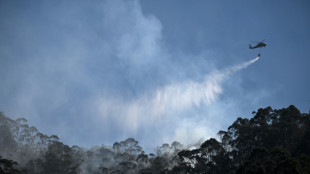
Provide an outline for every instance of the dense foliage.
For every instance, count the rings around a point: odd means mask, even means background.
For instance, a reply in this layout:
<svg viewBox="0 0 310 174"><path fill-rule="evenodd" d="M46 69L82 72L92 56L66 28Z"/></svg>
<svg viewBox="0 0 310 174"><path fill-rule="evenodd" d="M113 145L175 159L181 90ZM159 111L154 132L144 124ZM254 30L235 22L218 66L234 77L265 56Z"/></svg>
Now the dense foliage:
<svg viewBox="0 0 310 174"><path fill-rule="evenodd" d="M206 141L196 148L191 150L177 142L173 142L171 145L165 144L156 148L156 153L146 154L140 146L137 140L130 138L120 142L116 142L111 146L99 146L87 149L76 146L70 147L60 142L56 135L48 136L41 133L34 127L30 127L24 118L13 120L0 113L0 174L5 173L46 174L67 174L90 173L94 174L131 173L142 173L146 174L157 173L198 173L223 174L234 173L239 174L252 173L257 174L270 173L310 173L310 118L309 114L302 114L294 105L287 108L274 110L270 107L258 109L253 118L239 118L229 127L227 131L219 131L217 139L213 138Z"/></svg>
<svg viewBox="0 0 310 174"><path fill-rule="evenodd" d="M290 107L278 110L274 110L270 107L258 110L254 117L250 119L244 118L239 118L229 127L227 131L218 131L219 141L212 138L203 143L200 148L191 151L185 150L178 153L180 160L179 164L172 169L171 173L235 173L239 174L250 173L268 173L272 174L277 173L310 173L310 155L309 151L310 145L310 118L308 114L301 114L299 110L294 106L288 106Z"/></svg>

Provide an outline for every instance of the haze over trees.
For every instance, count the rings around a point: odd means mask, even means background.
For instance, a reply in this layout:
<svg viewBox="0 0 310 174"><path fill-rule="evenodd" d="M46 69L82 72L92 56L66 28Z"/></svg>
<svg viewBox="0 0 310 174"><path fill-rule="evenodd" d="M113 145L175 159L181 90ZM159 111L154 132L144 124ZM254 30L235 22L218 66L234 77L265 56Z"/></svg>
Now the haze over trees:
<svg viewBox="0 0 310 174"><path fill-rule="evenodd" d="M4 173L47 174L76 174L80 173L85 174L140 173L148 174L167 173L199 173L222 174L234 173L238 174L251 173L255 174L294 173L310 173L310 118L309 114L302 113L294 106L293 105L282 109L272 109L271 107L261 108L257 110L252 118L238 118L235 122L230 125L226 131L222 130L218 132L218 137L210 139L202 143L199 147L190 149L176 141L170 144L164 144L156 148L155 152L148 154L144 152L138 141L133 138L129 138L123 141L116 142L111 146L97 146L89 149L76 146L71 147L61 142L56 135L49 136L39 132L36 128L27 124L27 120L23 118L13 120L0 113L0 174Z"/></svg>

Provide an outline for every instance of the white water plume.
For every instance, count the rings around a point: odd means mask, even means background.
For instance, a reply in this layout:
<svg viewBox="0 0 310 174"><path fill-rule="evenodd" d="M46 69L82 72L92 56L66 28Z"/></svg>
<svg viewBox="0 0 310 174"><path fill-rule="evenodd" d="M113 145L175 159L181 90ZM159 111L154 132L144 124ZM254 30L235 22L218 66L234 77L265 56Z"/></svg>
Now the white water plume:
<svg viewBox="0 0 310 174"><path fill-rule="evenodd" d="M194 105L198 106L202 103L206 104L210 104L212 101L216 100L217 96L222 93L221 82L232 74L245 68L257 61L259 57L251 60L235 66L230 67L221 71L216 71L206 76L204 81L200 82L195 82L191 81L179 84L170 85L163 88L157 91L155 96L153 99L153 106L159 106L160 109L164 108L178 110L182 109L186 109ZM155 108L158 110L158 107Z"/></svg>
<svg viewBox="0 0 310 174"><path fill-rule="evenodd" d="M139 98L127 101L125 100L120 101L118 100L102 98L98 101L100 114L105 117L111 115L117 115L121 116L117 122L121 122L122 125L128 125L127 129L131 130L135 132L142 124L149 122L155 121L163 116L175 116L182 112L187 110L194 106L199 106L202 104L207 105L216 100L219 95L224 92L221 86L222 82L234 73L247 67L257 61L259 57L235 66L229 67L223 70L217 70L210 74L206 75L204 80L200 82L190 81L164 86L153 93L144 95Z"/></svg>

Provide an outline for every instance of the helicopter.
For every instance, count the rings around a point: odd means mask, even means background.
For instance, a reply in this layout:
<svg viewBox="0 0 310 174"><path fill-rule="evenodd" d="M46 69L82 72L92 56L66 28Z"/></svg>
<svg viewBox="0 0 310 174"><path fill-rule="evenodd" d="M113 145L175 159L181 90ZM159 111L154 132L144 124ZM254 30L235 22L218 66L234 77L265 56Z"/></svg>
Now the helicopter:
<svg viewBox="0 0 310 174"><path fill-rule="evenodd" d="M259 42L253 42L252 40L252 43L257 43L253 48L251 44L249 44L249 48L252 49L260 48L261 50L261 47L264 47L268 45L265 43L264 44L265 38L263 41ZM259 58L261 56L259 52L258 55Z"/></svg>
<svg viewBox="0 0 310 174"><path fill-rule="evenodd" d="M258 43L256 45L252 47L251 43L250 45L249 43L249 48L252 49L259 48L267 46L267 45L268 44L264 43L265 39L263 41L259 42L251 42L254 43Z"/></svg>

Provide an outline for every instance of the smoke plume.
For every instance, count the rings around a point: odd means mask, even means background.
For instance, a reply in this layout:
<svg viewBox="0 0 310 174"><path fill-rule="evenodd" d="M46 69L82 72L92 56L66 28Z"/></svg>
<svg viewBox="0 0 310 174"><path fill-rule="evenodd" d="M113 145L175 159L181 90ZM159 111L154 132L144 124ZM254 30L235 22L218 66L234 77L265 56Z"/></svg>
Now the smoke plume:
<svg viewBox="0 0 310 174"><path fill-rule="evenodd" d="M225 80L235 73L243 69L256 62L260 57L245 62L222 70L218 70L206 75L203 81L188 81L167 85L152 92L141 96L141 97L131 100L126 100L125 98L119 99L104 98L104 97L99 98L97 103L99 108L99 112L105 120L110 119L118 119L114 121L123 126L124 130L134 133L138 131L141 126L148 125L164 120L175 118L183 112L185 112L193 107L199 107L203 105L205 106L217 100L218 96L223 93L222 85ZM205 129L198 129L197 136L206 136ZM197 124L192 124L185 127L197 128ZM178 132L175 132L174 138L180 138ZM108 116L118 115L118 117L108 118ZM176 139L183 143L182 140ZM195 140L187 140L192 142ZM184 131L181 128L180 131Z"/></svg>

